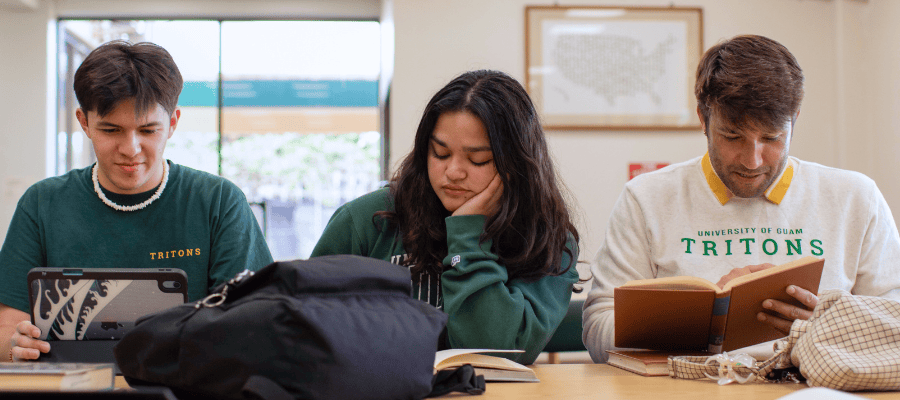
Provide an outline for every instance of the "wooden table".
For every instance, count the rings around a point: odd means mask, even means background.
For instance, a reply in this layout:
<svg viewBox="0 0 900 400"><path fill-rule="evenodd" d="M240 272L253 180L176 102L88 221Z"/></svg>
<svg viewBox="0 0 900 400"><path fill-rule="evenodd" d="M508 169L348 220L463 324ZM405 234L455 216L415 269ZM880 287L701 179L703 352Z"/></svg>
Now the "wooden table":
<svg viewBox="0 0 900 400"><path fill-rule="evenodd" d="M451 394L440 397L450 399L488 400L493 399L556 399L577 400L581 399L600 400L604 399L675 400L713 400L718 399L773 400L809 386L805 384L778 384L764 383L719 385L711 380L686 380L667 377L644 377L608 365L592 364L542 364L532 366L541 382L537 383L519 383L489 382L485 393L479 397L465 394ZM854 395L874 399L889 399L900 400L900 392L855 392ZM129 387L122 376L116 376L116 387L121 388Z"/></svg>
<svg viewBox="0 0 900 400"><path fill-rule="evenodd" d="M485 393L481 396L470 396L462 394L447 395L440 398L460 398L469 397L473 400L480 399L563 399L570 400L587 399L594 400L611 399L670 400L705 400L728 399L753 400L773 400L809 386L805 384L775 384L771 383L733 384L722 386L711 380L686 380L667 377L645 377L610 366L598 364L544 364L532 366L541 383L511 383L489 382ZM866 392L853 394L874 399L900 399L900 392Z"/></svg>

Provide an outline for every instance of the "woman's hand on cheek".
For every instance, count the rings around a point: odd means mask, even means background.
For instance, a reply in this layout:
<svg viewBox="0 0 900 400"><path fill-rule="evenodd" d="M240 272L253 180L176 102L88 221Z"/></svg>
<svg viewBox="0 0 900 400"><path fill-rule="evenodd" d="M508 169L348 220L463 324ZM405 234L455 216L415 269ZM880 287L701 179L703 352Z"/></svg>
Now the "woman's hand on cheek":
<svg viewBox="0 0 900 400"><path fill-rule="evenodd" d="M499 204L503 191L503 186L499 174L495 174L492 180L484 190L468 200L451 214L454 216L465 215L481 215L490 216L497 212L499 208Z"/></svg>

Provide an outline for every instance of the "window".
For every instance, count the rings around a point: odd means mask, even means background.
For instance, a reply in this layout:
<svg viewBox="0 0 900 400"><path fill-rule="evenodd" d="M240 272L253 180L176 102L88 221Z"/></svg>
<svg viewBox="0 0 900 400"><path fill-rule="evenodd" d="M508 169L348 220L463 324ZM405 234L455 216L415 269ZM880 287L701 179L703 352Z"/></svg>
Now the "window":
<svg viewBox="0 0 900 400"><path fill-rule="evenodd" d="M384 136L379 132L378 83L380 72L380 34L378 21L267 21L61 20L59 46L59 133L57 143L57 173L88 166L96 160L73 114L78 105L72 92L72 76L83 58L97 45L113 39L154 42L169 50L178 65L186 82L178 103L183 112L178 128L168 143L165 156L174 162L225 177L239 186L252 204L275 260L307 258L335 208L382 185Z"/></svg>

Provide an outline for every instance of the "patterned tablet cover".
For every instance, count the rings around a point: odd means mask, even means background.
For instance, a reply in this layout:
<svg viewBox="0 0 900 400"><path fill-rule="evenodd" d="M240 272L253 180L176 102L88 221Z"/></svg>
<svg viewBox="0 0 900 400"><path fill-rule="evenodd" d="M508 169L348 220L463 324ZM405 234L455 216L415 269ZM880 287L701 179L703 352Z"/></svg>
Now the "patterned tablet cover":
<svg viewBox="0 0 900 400"><path fill-rule="evenodd" d="M139 317L185 303L187 280L180 284L177 292L161 290L159 282L155 278L127 279L72 279L63 277L30 279L33 323L41 330L43 340L118 340L131 328Z"/></svg>

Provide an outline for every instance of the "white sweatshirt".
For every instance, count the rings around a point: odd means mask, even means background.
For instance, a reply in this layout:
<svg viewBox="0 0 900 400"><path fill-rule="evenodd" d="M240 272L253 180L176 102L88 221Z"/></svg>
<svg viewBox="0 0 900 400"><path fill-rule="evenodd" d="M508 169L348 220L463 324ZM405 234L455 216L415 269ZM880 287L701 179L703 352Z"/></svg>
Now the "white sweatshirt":
<svg viewBox="0 0 900 400"><path fill-rule="evenodd" d="M594 362L607 361L606 350L614 349L613 288L632 280L676 276L698 276L715 283L732 269L762 263L782 264L807 255L825 258L825 265L819 290L841 288L855 294L887 297L900 300L900 237L890 209L873 180L859 173L827 167L790 157L782 174L763 197L748 199L733 197L713 170L706 155L637 177L627 183L612 212L604 242L591 264L593 285L585 303L583 314L583 340Z"/></svg>

